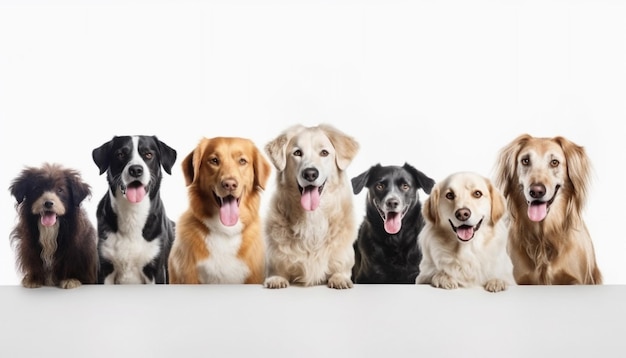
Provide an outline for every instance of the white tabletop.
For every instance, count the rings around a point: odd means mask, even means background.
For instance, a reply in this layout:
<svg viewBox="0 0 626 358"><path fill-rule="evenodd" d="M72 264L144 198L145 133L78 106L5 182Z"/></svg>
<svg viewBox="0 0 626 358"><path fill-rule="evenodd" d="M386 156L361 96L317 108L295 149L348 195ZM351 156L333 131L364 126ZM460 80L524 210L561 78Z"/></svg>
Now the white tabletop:
<svg viewBox="0 0 626 358"><path fill-rule="evenodd" d="M17 286L0 286L2 334L1 357L228 357L236 356L291 357L510 357L621 356L626 344L622 324L626 319L626 285L552 287L540 286L517 286L500 293L489 293L480 289L460 289L448 291L424 285L357 285L353 289L340 291L323 287L291 287L281 290L269 290L256 285L134 286L85 286L71 290L52 288L28 289Z"/></svg>

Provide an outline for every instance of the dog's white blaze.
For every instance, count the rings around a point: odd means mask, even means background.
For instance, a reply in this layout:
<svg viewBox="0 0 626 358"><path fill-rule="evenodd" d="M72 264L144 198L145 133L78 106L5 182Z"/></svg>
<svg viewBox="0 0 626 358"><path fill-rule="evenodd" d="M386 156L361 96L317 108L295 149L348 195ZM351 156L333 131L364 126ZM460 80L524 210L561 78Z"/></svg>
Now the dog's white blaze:
<svg viewBox="0 0 626 358"><path fill-rule="evenodd" d="M103 257L111 261L114 267L113 272L105 278L105 283L139 283L147 283L151 282L143 272L143 267L151 261L159 254L162 238L156 238L149 242L143 238L142 231L150 211L150 201L148 196L139 203L133 204L124 199L120 200L112 198L111 202L113 210L118 216L118 231L110 234L101 246L101 252ZM117 195L122 195L118 191Z"/></svg>
<svg viewBox="0 0 626 358"><path fill-rule="evenodd" d="M121 177L124 184L127 185L132 182L138 180L144 185L148 184L151 178L150 168L148 167L138 151L139 141L139 136L132 136L133 149L132 156L124 168ZM143 169L141 176L137 178L130 175L129 171L129 167L133 165L141 165Z"/></svg>
<svg viewBox="0 0 626 358"><path fill-rule="evenodd" d="M40 256L42 260L44 269L44 285L49 286L53 286L54 284L53 270L54 256L58 247L57 239L59 228L59 223L58 221L52 226L46 227L39 222L38 226L40 234L39 241L42 247L42 250Z"/></svg>
<svg viewBox="0 0 626 358"><path fill-rule="evenodd" d="M204 222L207 227L211 228L210 234L204 239L211 256L197 263L200 282L206 284L242 284L250 273L248 266L241 260L237 256L242 240L241 234L243 226L240 222L231 227L224 226L220 223L218 218L210 218Z"/></svg>

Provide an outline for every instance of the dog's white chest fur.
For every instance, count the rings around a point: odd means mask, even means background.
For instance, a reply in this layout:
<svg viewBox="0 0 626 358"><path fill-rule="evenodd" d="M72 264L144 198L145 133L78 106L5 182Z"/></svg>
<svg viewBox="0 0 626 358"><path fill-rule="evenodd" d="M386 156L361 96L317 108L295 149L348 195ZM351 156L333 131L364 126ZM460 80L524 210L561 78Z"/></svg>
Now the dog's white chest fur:
<svg viewBox="0 0 626 358"><path fill-rule="evenodd" d="M243 284L250 273L248 266L237 256L242 243L242 225L240 222L231 227L225 227L220 223L218 218L211 218L204 223L211 229L211 233L205 237L205 243L209 252L209 258L198 262L197 266L200 282L204 284Z"/></svg>
<svg viewBox="0 0 626 358"><path fill-rule="evenodd" d="M113 209L118 215L118 232L110 233L106 240L102 243L100 248L102 256L113 264L115 270L104 279L105 284L138 284L151 282L143 272L143 268L159 254L162 238L156 238L151 241L147 241L143 238L142 231L149 213L150 203L149 197L137 204L132 204L123 199L112 198Z"/></svg>
<svg viewBox="0 0 626 358"><path fill-rule="evenodd" d="M44 268L45 280L44 284L48 286L53 286L56 278L53 275L53 268L55 255L58 245L57 240L59 228L59 223L57 222L53 227L46 227L39 223L38 224L40 234L39 241L42 247L42 250L40 255Z"/></svg>

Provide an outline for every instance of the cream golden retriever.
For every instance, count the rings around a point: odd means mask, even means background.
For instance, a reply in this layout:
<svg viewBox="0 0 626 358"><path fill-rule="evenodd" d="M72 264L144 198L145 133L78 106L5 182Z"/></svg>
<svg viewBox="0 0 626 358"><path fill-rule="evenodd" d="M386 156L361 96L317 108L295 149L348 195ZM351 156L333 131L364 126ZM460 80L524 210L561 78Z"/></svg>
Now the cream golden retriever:
<svg viewBox="0 0 626 358"><path fill-rule="evenodd" d="M420 272L416 279L417 284L429 283L435 287L447 289L481 286L486 290L492 292L502 291L515 282L512 273L513 267L506 250L507 240L507 229L505 221L505 200L503 194L486 178L474 172L458 172L451 175L435 185L430 195L425 201L422 211L426 223L417 239L424 254L419 266Z"/></svg>
<svg viewBox="0 0 626 358"><path fill-rule="evenodd" d="M496 168L496 183L502 191L507 199L511 220L509 236L509 250L514 266L514 276L518 284L601 284L602 278L596 262L594 248L591 238L582 216L582 212L587 198L590 172L590 163L584 148L563 137L540 138L522 134L500 150Z"/></svg>
<svg viewBox="0 0 626 358"><path fill-rule="evenodd" d="M354 263L353 243L357 235L351 186L345 170L358 152L359 146L355 140L332 126L323 124L315 127L296 125L287 129L265 146L266 153L277 170L276 183L265 222L267 253L267 272L264 286L268 288L286 288L291 283L307 286L325 284L332 288L343 289L352 287L351 270Z"/></svg>

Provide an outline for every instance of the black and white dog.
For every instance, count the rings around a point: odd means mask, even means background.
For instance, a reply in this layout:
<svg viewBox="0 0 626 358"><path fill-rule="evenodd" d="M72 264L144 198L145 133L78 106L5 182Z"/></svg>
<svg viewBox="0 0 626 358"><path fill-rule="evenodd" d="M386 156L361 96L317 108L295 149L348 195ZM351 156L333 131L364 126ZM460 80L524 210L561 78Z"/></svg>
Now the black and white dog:
<svg viewBox="0 0 626 358"><path fill-rule="evenodd" d="M91 152L93 159L102 174L106 172L109 189L99 203L96 212L98 227L98 250L100 261L98 283L115 284L168 283L167 261L174 237L175 223L168 218L160 196L160 186L162 178L161 166L169 175L176 160L177 152L154 136L116 136Z"/></svg>
<svg viewBox="0 0 626 358"><path fill-rule="evenodd" d="M424 225L418 191L421 187L428 195L436 182L423 173L406 163L402 166L383 166L377 164L351 180L354 194L360 193L364 187L368 188L366 203L366 214L359 228L357 239L354 244L355 258L352 274L354 283L399 283L414 284L418 272L422 254L417 241L418 235Z"/></svg>

